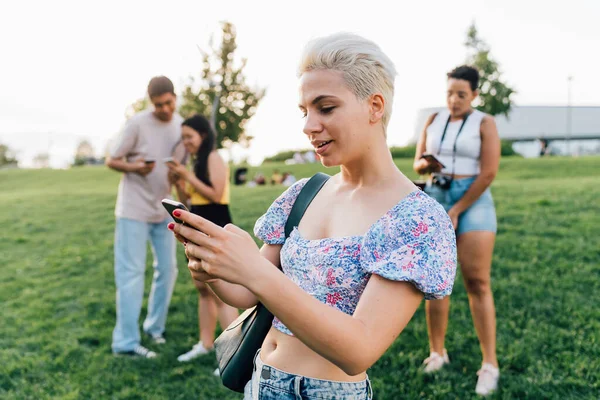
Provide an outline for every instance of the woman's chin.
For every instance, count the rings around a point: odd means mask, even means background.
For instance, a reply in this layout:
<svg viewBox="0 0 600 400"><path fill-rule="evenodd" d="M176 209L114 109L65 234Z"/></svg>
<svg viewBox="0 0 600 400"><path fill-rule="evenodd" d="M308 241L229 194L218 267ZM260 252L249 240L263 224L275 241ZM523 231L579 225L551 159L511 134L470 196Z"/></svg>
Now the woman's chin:
<svg viewBox="0 0 600 400"><path fill-rule="evenodd" d="M333 157L323 156L319 156L321 163L324 167L335 167L341 165L341 163Z"/></svg>

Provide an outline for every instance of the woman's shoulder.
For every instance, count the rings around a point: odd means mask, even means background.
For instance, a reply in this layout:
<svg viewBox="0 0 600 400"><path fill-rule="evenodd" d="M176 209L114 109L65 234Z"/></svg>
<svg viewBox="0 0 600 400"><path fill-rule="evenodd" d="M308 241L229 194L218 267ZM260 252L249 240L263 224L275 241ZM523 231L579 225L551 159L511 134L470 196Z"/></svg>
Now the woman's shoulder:
<svg viewBox="0 0 600 400"><path fill-rule="evenodd" d="M473 115L477 117L483 125L484 122L490 122L495 121L495 119L492 115L476 109L473 111Z"/></svg>
<svg viewBox="0 0 600 400"><path fill-rule="evenodd" d="M372 229L384 231L382 233L396 235L402 233L412 234L415 229L427 229L444 230L447 228L451 229L452 225L451 221L443 207L436 201L421 190L415 190L409 194L398 203L375 224Z"/></svg>

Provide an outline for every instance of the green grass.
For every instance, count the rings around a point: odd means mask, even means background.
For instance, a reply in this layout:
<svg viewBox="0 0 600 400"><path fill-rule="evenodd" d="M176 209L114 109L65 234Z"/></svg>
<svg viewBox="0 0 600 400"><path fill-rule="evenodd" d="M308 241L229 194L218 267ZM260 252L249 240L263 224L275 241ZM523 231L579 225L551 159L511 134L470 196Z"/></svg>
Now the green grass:
<svg viewBox="0 0 600 400"><path fill-rule="evenodd" d="M101 167L63 171L31 170L0 171L0 304L0 398L13 399L189 399L236 399L242 397L223 388L211 373L217 364L211 355L182 366L175 357L197 341L197 297L180 253L180 270L168 320L168 341L157 360L141 360L111 356L110 344L115 315L113 264L113 211L119 175ZM492 273L498 320L498 354L502 370L501 385L495 399L598 398L600 391L600 278L600 158L523 160L502 159L501 170L492 188L500 221ZM462 399L473 398L476 371L481 359L462 280L458 278L454 290L447 344L453 364L434 377L423 375L419 368L428 348L423 306L391 348L369 371L377 399ZM234 188L232 202L234 220L248 231L256 219L283 189L271 186L255 188ZM292 172L298 177L307 176L322 168L317 165L286 166L269 163L258 169L268 176L273 168ZM146 299L152 274L149 258L146 279ZM409 173L411 160L398 160L401 169Z"/></svg>

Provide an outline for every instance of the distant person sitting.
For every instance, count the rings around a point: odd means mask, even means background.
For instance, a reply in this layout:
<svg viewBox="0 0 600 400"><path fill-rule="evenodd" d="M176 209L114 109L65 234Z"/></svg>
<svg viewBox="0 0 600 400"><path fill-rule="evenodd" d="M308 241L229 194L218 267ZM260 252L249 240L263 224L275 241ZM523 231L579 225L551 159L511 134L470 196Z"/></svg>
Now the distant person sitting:
<svg viewBox="0 0 600 400"><path fill-rule="evenodd" d="M264 185L266 184L266 180L263 174L262 173L258 173L257 175L256 173L254 180L257 185Z"/></svg>
<svg viewBox="0 0 600 400"><path fill-rule="evenodd" d="M314 151L307 151L304 155L304 159L305 159L307 163L312 163L316 162L316 156Z"/></svg>
<svg viewBox="0 0 600 400"><path fill-rule="evenodd" d="M245 167L240 167L235 171L234 178L234 184L237 185L243 185L246 183L247 179L247 175L248 169Z"/></svg>
<svg viewBox="0 0 600 400"><path fill-rule="evenodd" d="M289 187L294 184L297 180L295 176L288 172L284 172L283 177L282 184L287 187Z"/></svg>
<svg viewBox="0 0 600 400"><path fill-rule="evenodd" d="M539 139L540 146L540 150L539 154L541 158L542 157L549 154L549 143L547 139Z"/></svg>
<svg viewBox="0 0 600 400"><path fill-rule="evenodd" d="M167 77L154 77L148 84L148 94L155 109L143 111L133 116L128 122L106 161L108 168L124 173L120 182L115 209L116 221L114 251L116 294L116 323L112 339L112 351L117 354L129 354L153 359L157 354L142 346L138 324L143 301L147 246L150 241L154 258L154 274L148 302L148 311L142 327L156 345L166 342L163 336L170 301L177 274L174 239L168 230L167 225L171 219L161 204L161 199L170 197L171 187L167 176L168 170L162 159L173 155L170 150L175 148L180 138L182 118L176 113L176 97L172 83Z"/></svg>
<svg viewBox="0 0 600 400"><path fill-rule="evenodd" d="M278 169L274 170L272 175L271 178L271 184L276 185L281 184L283 180L283 177L281 173L277 170Z"/></svg>
<svg viewBox="0 0 600 400"><path fill-rule="evenodd" d="M299 152L295 152L293 158L295 164L301 164L305 163L305 161L301 153Z"/></svg>

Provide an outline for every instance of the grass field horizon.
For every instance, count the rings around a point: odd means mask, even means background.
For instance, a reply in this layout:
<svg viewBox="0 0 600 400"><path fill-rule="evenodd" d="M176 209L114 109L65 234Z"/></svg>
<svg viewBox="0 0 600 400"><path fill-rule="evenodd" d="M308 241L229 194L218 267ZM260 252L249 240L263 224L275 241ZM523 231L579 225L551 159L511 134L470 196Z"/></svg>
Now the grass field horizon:
<svg viewBox="0 0 600 400"><path fill-rule="evenodd" d="M113 263L114 204L120 175L103 167L83 167L66 170L0 170L0 221L4 227L0 234L0 301L3 307L0 322L0 399L239 399L243 396L225 389L211 373L217 365L213 354L181 364L175 358L198 341L196 292L189 277L181 248L178 253L179 273L167 323L167 344L159 347L144 343L161 354L155 361L112 356L109 346L115 317L115 293ZM600 157L528 159L502 158L500 172L492 187L498 215L498 233L493 262L492 279L498 318L498 354L501 373L500 389L491 399L598 399L600 392L600 309L597 301L600 283ZM453 294L447 344L452 364L435 376L423 375L420 362L429 354L423 304L391 348L368 372L373 384L375 399L474 399L475 374L481 363L479 347L471 319L465 290L459 273ZM285 188L271 185L257 188L232 187L232 211L235 224L251 232L254 222ZM317 164L289 166L279 163L268 163L250 169L250 177L258 170L268 177L274 169L292 172L298 179L323 170L333 175L337 169L326 169ZM152 271L150 255L147 261L143 319ZM411 160L397 159L399 168L413 179Z"/></svg>

